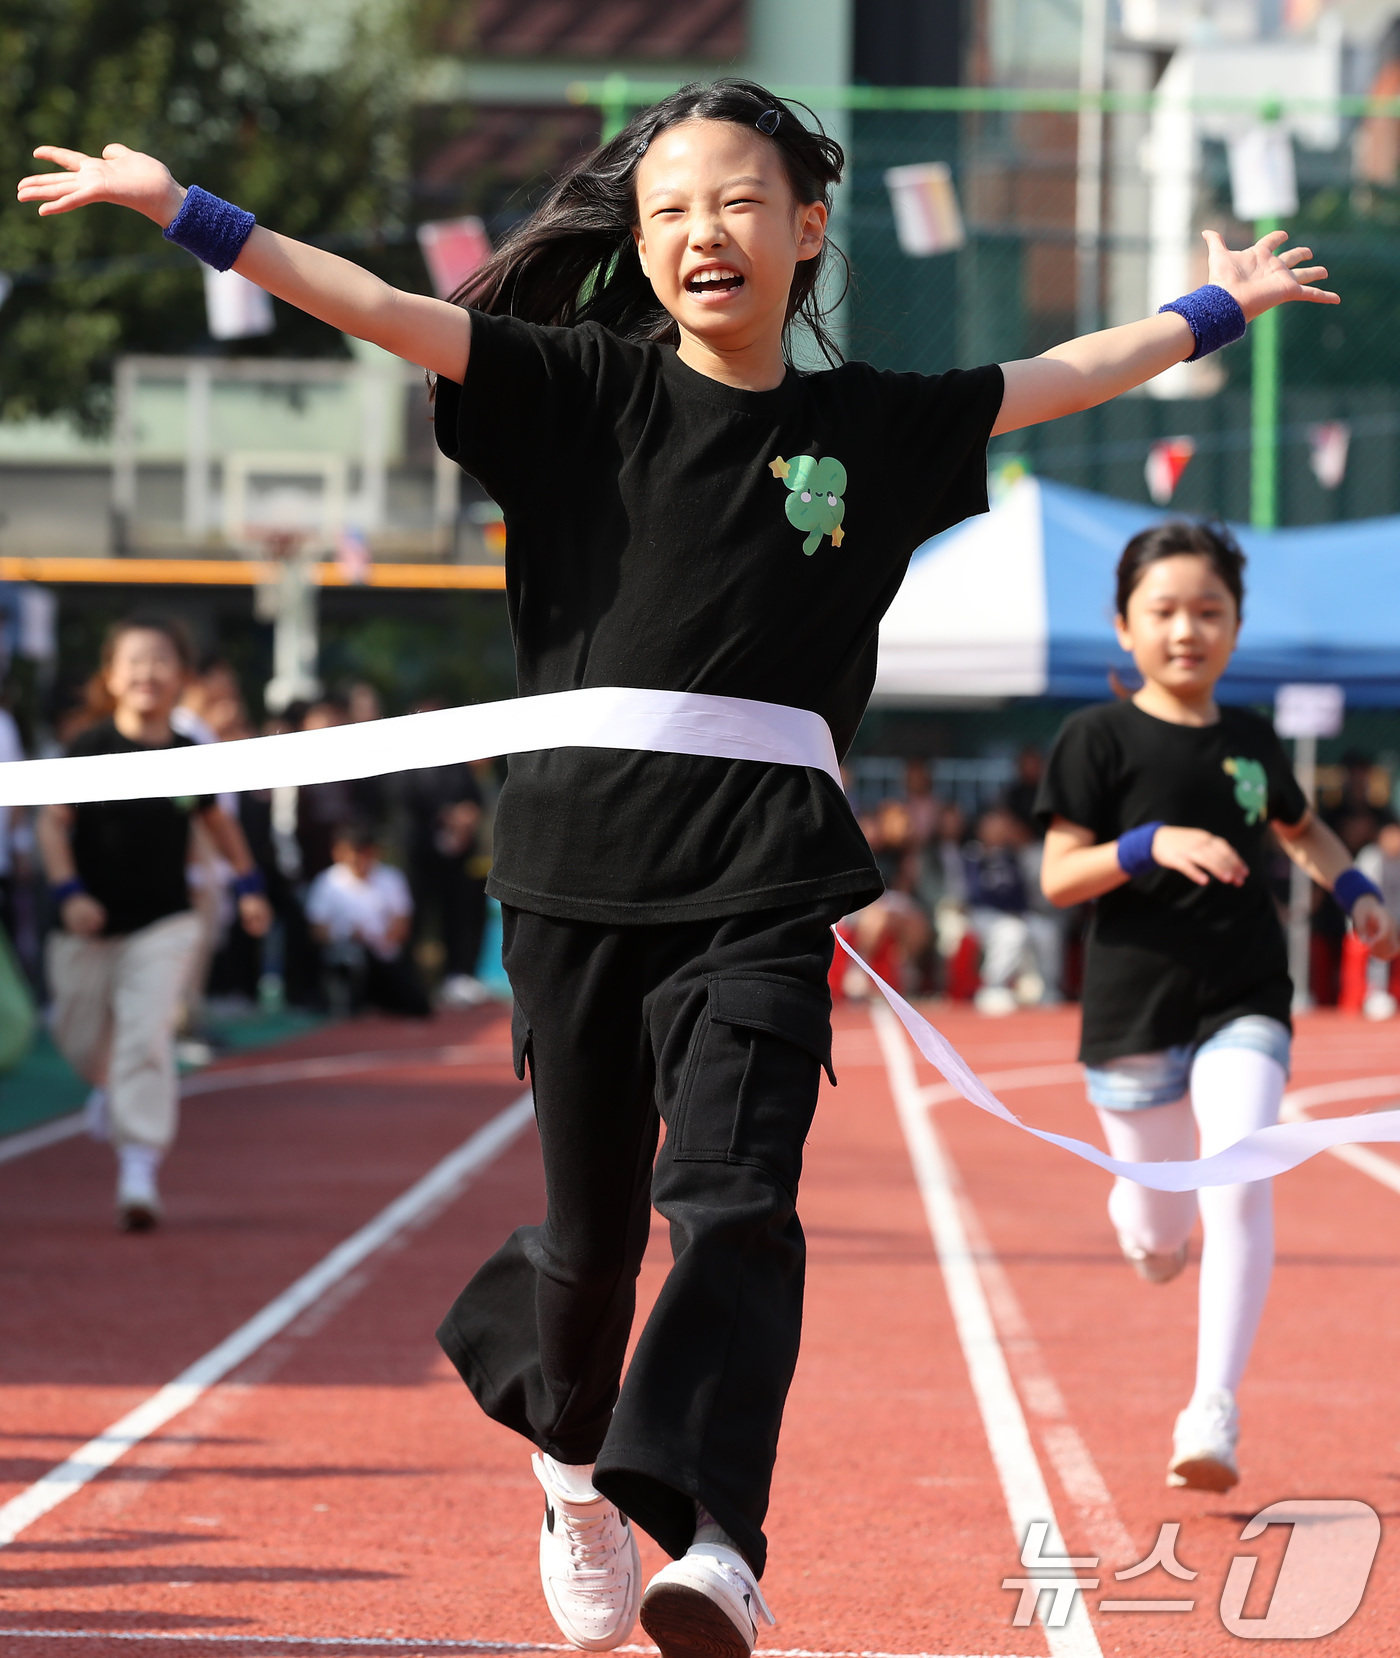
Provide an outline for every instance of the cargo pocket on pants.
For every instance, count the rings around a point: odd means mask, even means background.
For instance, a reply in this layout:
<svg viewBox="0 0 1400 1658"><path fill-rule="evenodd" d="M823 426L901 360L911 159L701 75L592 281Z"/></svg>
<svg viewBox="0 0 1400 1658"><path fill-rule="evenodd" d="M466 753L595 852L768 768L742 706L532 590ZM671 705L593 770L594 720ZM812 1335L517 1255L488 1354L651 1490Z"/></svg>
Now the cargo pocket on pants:
<svg viewBox="0 0 1400 1658"><path fill-rule="evenodd" d="M511 1022L512 1054L515 1073L518 1079L524 1080L527 1057L531 1062L531 1079L533 1084L532 1031L525 1014L518 1002L513 1002Z"/></svg>
<svg viewBox="0 0 1400 1658"><path fill-rule="evenodd" d="M804 1143L813 1118L822 1068L831 1075L830 1003L825 993L798 982L766 975L711 978L708 988L708 1005L697 1030L668 1135L676 1161L740 1163L760 1168L794 1195L800 1178Z"/></svg>

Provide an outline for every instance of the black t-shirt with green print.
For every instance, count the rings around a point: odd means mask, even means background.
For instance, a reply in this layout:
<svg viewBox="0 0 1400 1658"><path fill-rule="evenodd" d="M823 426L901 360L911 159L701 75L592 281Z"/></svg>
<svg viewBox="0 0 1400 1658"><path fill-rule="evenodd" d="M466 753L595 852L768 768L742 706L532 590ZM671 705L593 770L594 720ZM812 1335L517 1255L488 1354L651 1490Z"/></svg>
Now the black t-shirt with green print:
<svg viewBox="0 0 1400 1658"><path fill-rule="evenodd" d="M102 903L107 912L106 935L127 935L191 907L186 875L190 821L217 804L213 796L82 803L73 808L72 849L78 875L88 892ZM147 752L146 747L123 736L110 719L78 735L66 749L70 756ZM175 734L169 747L191 746L191 739Z"/></svg>
<svg viewBox="0 0 1400 1658"><path fill-rule="evenodd" d="M1258 1012L1288 1023L1291 995L1285 941L1266 875L1269 822L1296 825L1308 806L1270 722L1245 709L1223 706L1219 722L1204 728L1167 723L1124 701L1085 709L1068 719L1052 751L1035 807L1042 826L1058 815L1090 831L1100 844L1148 821L1202 829L1231 842L1250 869L1240 888L1213 880L1202 888L1175 871L1154 868L1097 900L1086 949L1081 1058L1088 1063L1202 1041L1236 1017Z"/></svg>
<svg viewBox="0 0 1400 1658"><path fill-rule="evenodd" d="M466 388L438 381L435 419L439 446L481 482L505 512L508 601L521 695L608 685L695 692L769 701L820 712L843 755L858 728L874 679L877 630L917 545L986 505L985 447L1004 392L997 366L933 377L879 371L858 362L810 375L790 369L782 386L759 394L729 387L688 369L670 346L628 344L595 324L559 330L476 313ZM514 756L498 809L490 890L505 903L546 914L613 925L681 921L836 898L854 908L882 890L872 856L838 785L823 773L761 763L607 750L562 749Z"/></svg>

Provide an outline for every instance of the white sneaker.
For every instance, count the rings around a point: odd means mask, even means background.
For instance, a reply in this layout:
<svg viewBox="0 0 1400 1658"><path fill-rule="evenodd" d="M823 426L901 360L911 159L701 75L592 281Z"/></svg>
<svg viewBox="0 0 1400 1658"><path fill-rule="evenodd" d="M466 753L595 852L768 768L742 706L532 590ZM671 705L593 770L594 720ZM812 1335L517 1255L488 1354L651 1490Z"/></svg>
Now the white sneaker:
<svg viewBox="0 0 1400 1658"><path fill-rule="evenodd" d="M1117 1237L1121 1252L1141 1278L1150 1283L1163 1284L1171 1281L1183 1271L1187 1261L1188 1245L1184 1241L1177 1250L1166 1252L1151 1252L1119 1230Z"/></svg>
<svg viewBox="0 0 1400 1658"><path fill-rule="evenodd" d="M483 983L472 975L459 974L446 977L440 986L438 998L440 1006L446 1008L465 1008L484 1004L492 999L491 993Z"/></svg>
<svg viewBox="0 0 1400 1658"><path fill-rule="evenodd" d="M98 1143L106 1143L110 1138L110 1122L107 1091L100 1087L94 1087L88 1095L83 1108L83 1125L87 1136Z"/></svg>
<svg viewBox="0 0 1400 1658"><path fill-rule="evenodd" d="M1239 1482L1236 1448L1239 1428L1239 1416L1233 1393L1217 1388L1199 1400L1193 1399L1179 1415L1175 1424L1172 1458L1166 1478L1169 1486L1216 1492L1226 1492Z"/></svg>
<svg viewBox="0 0 1400 1658"><path fill-rule="evenodd" d="M1396 1014L1398 1005L1395 997L1385 990L1379 989L1368 992L1362 1006L1363 1015L1366 1019L1378 1022L1392 1019Z"/></svg>
<svg viewBox="0 0 1400 1658"><path fill-rule="evenodd" d="M743 1555L721 1544L693 1544L684 1557L666 1566L652 1578L642 1599L641 1624L656 1643L663 1658L750 1658L756 1643L759 1618L772 1627L776 1622Z"/></svg>
<svg viewBox="0 0 1400 1658"><path fill-rule="evenodd" d="M140 1232L152 1230L158 1225L162 1215L162 1207L155 1178L163 1154L151 1147L138 1144L125 1144L118 1148L118 1182L116 1198L118 1228L123 1231Z"/></svg>
<svg viewBox="0 0 1400 1658"><path fill-rule="evenodd" d="M1016 1013L1019 1005L1015 994L1010 988L1003 986L983 986L977 990L974 996L974 1006L977 1012L985 1016L994 1017L1001 1017Z"/></svg>
<svg viewBox="0 0 1400 1658"><path fill-rule="evenodd" d="M627 1640L636 1619L641 1590L641 1568L635 1537L627 1518L600 1493L582 1501L566 1492L554 1476L549 1459L538 1453L532 1456L532 1468L545 1492L546 1504L539 1549L541 1579L547 1604L559 1629L573 1646L592 1651L609 1651Z"/></svg>

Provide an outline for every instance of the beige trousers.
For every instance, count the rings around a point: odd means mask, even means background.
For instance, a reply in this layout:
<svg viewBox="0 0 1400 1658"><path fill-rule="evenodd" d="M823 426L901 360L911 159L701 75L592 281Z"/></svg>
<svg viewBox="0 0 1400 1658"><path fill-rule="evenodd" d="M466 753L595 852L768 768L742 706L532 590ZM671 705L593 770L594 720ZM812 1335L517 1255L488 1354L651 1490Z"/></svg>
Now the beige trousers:
<svg viewBox="0 0 1400 1658"><path fill-rule="evenodd" d="M178 1118L178 1089L172 1038L200 933L200 920L188 910L164 918L130 935L108 938L82 937L59 931L49 935L46 964L53 996L52 1033L63 1056L91 1085L106 1087L113 1144L139 1143L164 1152L174 1140Z"/></svg>

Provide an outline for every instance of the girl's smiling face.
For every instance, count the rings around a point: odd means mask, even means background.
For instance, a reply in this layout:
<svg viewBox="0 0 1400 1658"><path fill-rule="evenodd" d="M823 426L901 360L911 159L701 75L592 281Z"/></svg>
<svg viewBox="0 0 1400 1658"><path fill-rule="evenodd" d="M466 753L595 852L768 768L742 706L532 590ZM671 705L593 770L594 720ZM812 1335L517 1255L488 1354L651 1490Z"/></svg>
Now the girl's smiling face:
<svg viewBox="0 0 1400 1658"><path fill-rule="evenodd" d="M1129 651L1145 681L1151 681L1187 703L1209 696L1225 670L1236 645L1240 621L1235 599L1206 556L1187 552L1157 559L1147 566L1128 600L1127 614L1115 620L1120 646Z"/></svg>
<svg viewBox="0 0 1400 1658"><path fill-rule="evenodd" d="M143 719L167 719L180 698L186 679L185 669L174 643L164 632L152 628L130 627L122 632L114 645L106 674L106 686L119 710Z"/></svg>
<svg viewBox="0 0 1400 1658"><path fill-rule="evenodd" d="M827 217L824 205L797 203L778 148L760 133L723 120L695 119L664 130L650 145L636 168L637 222L634 232L641 265L658 298L685 333L717 351L729 352L757 345L770 336L775 347L781 341L795 266L822 251Z"/></svg>

